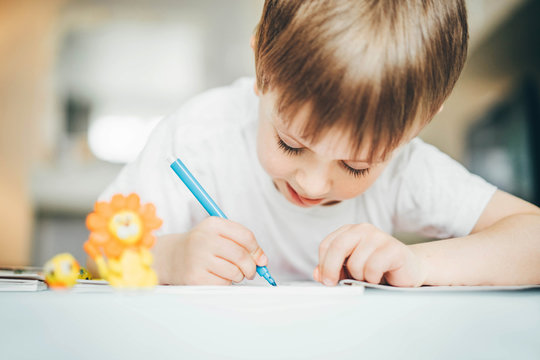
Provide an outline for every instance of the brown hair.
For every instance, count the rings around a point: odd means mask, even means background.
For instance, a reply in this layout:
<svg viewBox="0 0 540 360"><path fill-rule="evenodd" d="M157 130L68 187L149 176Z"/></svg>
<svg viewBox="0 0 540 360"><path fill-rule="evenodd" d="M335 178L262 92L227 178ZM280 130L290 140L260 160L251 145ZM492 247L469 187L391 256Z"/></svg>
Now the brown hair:
<svg viewBox="0 0 540 360"><path fill-rule="evenodd" d="M261 92L274 89L278 90L277 111L291 119L303 104L311 104L311 118L302 128L302 136L310 141L316 141L324 130L335 127L347 130L358 152L365 133L371 136L370 161L376 156L384 158L402 141L403 134L417 124L426 125L437 112L457 81L466 59L468 34L464 0L384 0L266 0L255 38L255 57L257 85Z"/></svg>

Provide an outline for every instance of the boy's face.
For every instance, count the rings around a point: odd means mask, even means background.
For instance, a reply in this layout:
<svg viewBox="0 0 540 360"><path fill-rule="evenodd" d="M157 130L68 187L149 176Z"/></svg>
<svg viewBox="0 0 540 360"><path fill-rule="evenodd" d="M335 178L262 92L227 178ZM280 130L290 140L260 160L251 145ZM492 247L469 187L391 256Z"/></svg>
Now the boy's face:
<svg viewBox="0 0 540 360"><path fill-rule="evenodd" d="M272 178L277 189L292 203L301 207L310 207L318 205L331 205L347 199L354 198L368 189L380 175L386 166L391 156L384 162L368 163L366 160L369 148L362 148L359 155L354 155L349 141L342 131L332 129L322 136L317 143L310 143L300 136L301 126L305 121L309 121L309 108L305 105L287 125L276 112L275 99L275 92L268 91L264 94L260 94L259 123L257 142L257 152L261 165Z"/></svg>

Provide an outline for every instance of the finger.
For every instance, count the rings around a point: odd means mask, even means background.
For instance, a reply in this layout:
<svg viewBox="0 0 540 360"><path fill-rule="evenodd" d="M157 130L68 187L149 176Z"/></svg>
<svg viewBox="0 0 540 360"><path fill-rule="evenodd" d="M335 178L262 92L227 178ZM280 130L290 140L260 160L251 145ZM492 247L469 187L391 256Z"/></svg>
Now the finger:
<svg viewBox="0 0 540 360"><path fill-rule="evenodd" d="M208 227L216 233L235 242L239 245L246 249L249 254L254 258L258 265L262 266L266 265L267 261L266 257L257 242L253 233L248 229L242 225L233 221L226 219L215 217L210 217L204 220L206 221Z"/></svg>
<svg viewBox="0 0 540 360"><path fill-rule="evenodd" d="M365 281L376 284L380 283L382 278L386 272L395 270L402 266L405 259L400 247L390 243L376 250L366 261L364 269L364 275Z"/></svg>
<svg viewBox="0 0 540 360"><path fill-rule="evenodd" d="M205 282L200 283L200 285L218 285L223 286L232 284L232 281L228 279L225 279L209 271L207 281Z"/></svg>
<svg viewBox="0 0 540 360"><path fill-rule="evenodd" d="M228 261L237 267L247 279L251 279L255 276L256 268L256 264L253 258L246 249L228 238L218 237L212 244L213 248L212 253L216 256Z"/></svg>
<svg viewBox="0 0 540 360"><path fill-rule="evenodd" d="M333 240L328 249L325 257L319 265L319 269L322 281L325 285L334 285L338 282L345 259L351 254L360 240L358 233L345 232Z"/></svg>
<svg viewBox="0 0 540 360"><path fill-rule="evenodd" d="M351 279L353 278L350 274L345 265L343 266L342 267L340 273L339 280L347 279ZM347 263L347 260L345 260L345 263Z"/></svg>
<svg viewBox="0 0 540 360"><path fill-rule="evenodd" d="M340 274L339 280L346 279L350 279L351 277L346 268L344 267L342 267ZM317 282L322 282L320 278L320 275L318 266L314 268L313 275L313 279Z"/></svg>
<svg viewBox="0 0 540 360"><path fill-rule="evenodd" d="M214 274L212 271L208 270L201 269L198 273L193 273L186 277L182 284L189 285L231 285L231 280L223 278L218 275Z"/></svg>
<svg viewBox="0 0 540 360"><path fill-rule="evenodd" d="M357 280L364 281L364 270L365 264L368 258L374 253L377 248L381 246L380 242L374 239L367 239L359 242L351 255L348 259L346 263L346 267L352 278Z"/></svg>
<svg viewBox="0 0 540 360"><path fill-rule="evenodd" d="M240 269L235 265L228 261L224 259L219 257L215 257L212 262L208 269L209 272L226 280L229 280L235 282L240 282L244 279L244 275Z"/></svg>
<svg viewBox="0 0 540 360"><path fill-rule="evenodd" d="M335 231L331 233L322 240L319 246L319 264L321 264L325 258L329 247L332 242L341 234L350 229L350 225L344 225L339 228Z"/></svg>

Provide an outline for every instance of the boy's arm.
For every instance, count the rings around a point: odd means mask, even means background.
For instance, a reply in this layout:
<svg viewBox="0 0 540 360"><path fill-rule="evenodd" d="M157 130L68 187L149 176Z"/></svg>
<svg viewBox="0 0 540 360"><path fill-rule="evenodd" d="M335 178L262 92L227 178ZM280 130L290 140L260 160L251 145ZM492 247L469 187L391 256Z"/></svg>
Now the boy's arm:
<svg viewBox="0 0 540 360"><path fill-rule="evenodd" d="M427 276L424 285L481 285L540 284L540 209L532 204L501 191L496 191L477 222L470 235L463 237L430 242L421 244L411 245L411 250L419 256L425 267Z"/></svg>

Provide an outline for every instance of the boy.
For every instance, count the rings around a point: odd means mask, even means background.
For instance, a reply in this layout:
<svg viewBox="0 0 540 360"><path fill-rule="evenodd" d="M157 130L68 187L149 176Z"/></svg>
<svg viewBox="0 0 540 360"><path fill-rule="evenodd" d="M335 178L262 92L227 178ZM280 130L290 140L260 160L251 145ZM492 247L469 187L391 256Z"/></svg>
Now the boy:
<svg viewBox="0 0 540 360"><path fill-rule="evenodd" d="M345 277L397 286L509 284L540 283L540 210L533 205L498 190L415 136L437 114L460 74L466 57L468 37L464 1L367 1L351 0L267 1L253 42L257 80L244 79L227 88L215 89L193 99L157 127L139 158L127 166L100 198L108 199L115 193L137 192L144 202L153 202L164 223L155 247L155 265L161 284L228 284L254 278L256 265L267 265L276 281L314 279L330 286ZM180 158L233 221L208 216L168 166L167 157ZM389 235L397 230L414 232L444 240L408 246Z"/></svg>

